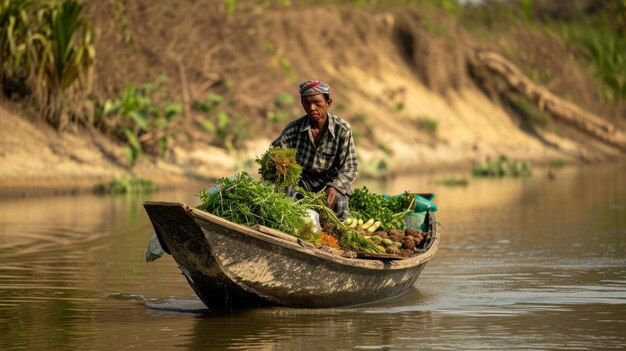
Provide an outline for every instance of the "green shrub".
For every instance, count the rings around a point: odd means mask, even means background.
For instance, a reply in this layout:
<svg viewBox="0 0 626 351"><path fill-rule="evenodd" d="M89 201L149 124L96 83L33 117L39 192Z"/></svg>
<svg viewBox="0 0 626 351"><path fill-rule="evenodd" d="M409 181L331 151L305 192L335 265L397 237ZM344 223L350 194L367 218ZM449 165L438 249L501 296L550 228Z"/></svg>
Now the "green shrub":
<svg viewBox="0 0 626 351"><path fill-rule="evenodd" d="M134 177L126 178L117 177L113 180L109 182L97 184L93 189L93 192L99 194L116 194L139 193L150 193L157 190L157 186L150 180L145 178L132 176Z"/></svg>
<svg viewBox="0 0 626 351"><path fill-rule="evenodd" d="M419 130L429 134L436 134L438 128L438 124L437 120L427 116L423 116L421 117L417 117L413 122L416 128Z"/></svg>
<svg viewBox="0 0 626 351"><path fill-rule="evenodd" d="M555 169L560 169L566 167L567 163L563 160L559 159L555 160L553 160L549 163L549 167Z"/></svg>
<svg viewBox="0 0 626 351"><path fill-rule="evenodd" d="M276 123L281 123L288 119L293 117L298 114L300 110L294 107L295 100L292 94L284 92L277 94L274 100L273 108L267 112L267 118L269 122Z"/></svg>
<svg viewBox="0 0 626 351"><path fill-rule="evenodd" d="M129 163L131 167L146 153L156 155L165 156L168 150L170 139L174 136L177 119L182 111L182 104L169 100L163 88L167 78L160 76L155 84L147 84L139 88L132 84L128 84L121 98L105 101L100 122L105 130L110 130L119 138L127 143L126 149Z"/></svg>
<svg viewBox="0 0 626 351"><path fill-rule="evenodd" d="M590 67L593 74L603 85L601 92L602 97L608 102L613 103L617 101L626 99L626 38L623 33L611 29L605 20L598 20L601 22L594 26L576 24L574 23L564 26L563 31L563 36L568 43L580 46L584 51L585 58Z"/></svg>
<svg viewBox="0 0 626 351"><path fill-rule="evenodd" d="M472 174L478 177L492 177L496 178L503 177L513 177L530 176L532 173L532 166L526 162L510 162L507 157L501 156L493 160L489 159L484 162L478 162L473 165Z"/></svg>
<svg viewBox="0 0 626 351"><path fill-rule="evenodd" d="M224 3L226 11L227 17L231 17L234 15L236 7L236 0L224 0Z"/></svg>
<svg viewBox="0 0 626 351"><path fill-rule="evenodd" d="M467 186L469 183L468 179L464 177L445 176L441 181L438 182L438 183L448 187L459 186Z"/></svg>
<svg viewBox="0 0 626 351"><path fill-rule="evenodd" d="M70 121L83 122L81 108L85 102L85 98L88 91L92 67L95 59L95 48L93 44L93 31L90 22L82 16L84 6L75 0L53 1L49 2L4 0L0 5L0 73L4 87L10 86L12 81L28 78L25 82L34 98L42 118L62 130Z"/></svg>
<svg viewBox="0 0 626 351"><path fill-rule="evenodd" d="M212 93L208 93L206 100L198 100L193 102L192 109L206 116L200 125L206 131L212 133L215 137L215 143L219 146L224 148L230 151L234 150L237 145L249 137L248 126L244 120L231 118L227 111L221 108L226 100L223 96ZM234 105L233 101L228 101L228 105Z"/></svg>
<svg viewBox="0 0 626 351"><path fill-rule="evenodd" d="M29 14L34 4L30 1L17 1L5 0L0 3L0 76L4 89L12 80L22 78L28 74L26 58L27 51L26 46L32 25L29 21Z"/></svg>

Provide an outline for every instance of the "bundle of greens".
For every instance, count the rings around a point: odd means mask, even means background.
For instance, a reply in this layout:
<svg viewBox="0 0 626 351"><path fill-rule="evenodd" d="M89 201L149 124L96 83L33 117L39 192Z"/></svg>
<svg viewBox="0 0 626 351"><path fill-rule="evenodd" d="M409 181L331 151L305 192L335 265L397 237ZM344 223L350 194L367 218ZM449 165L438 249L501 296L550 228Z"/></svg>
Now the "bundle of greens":
<svg viewBox="0 0 626 351"><path fill-rule="evenodd" d="M407 191L406 190L403 194L389 198L387 201L386 207L390 209L394 213L399 213L409 211L413 211L416 203L415 196Z"/></svg>
<svg viewBox="0 0 626 351"><path fill-rule="evenodd" d="M202 202L198 208L233 222L249 226L260 224L298 237L305 236L307 241L315 241L320 239L309 237L316 234L311 232L304 205L293 201L283 193L274 191L273 185L253 179L247 172L242 172L231 178L222 178L217 181L212 191L202 190L198 195Z"/></svg>
<svg viewBox="0 0 626 351"><path fill-rule="evenodd" d="M320 213L321 217L332 223L343 247L357 252L384 253L385 249L342 223L331 209L325 205L325 192L313 193L297 187L300 199L295 201L282 192L276 192L272 184L255 180L248 173L242 172L233 177L219 179L210 191L203 189L198 195L202 202L198 208L233 222L248 226L259 224L293 235L309 242L318 247L323 243L319 232L315 233L306 213L306 209L312 209Z"/></svg>
<svg viewBox="0 0 626 351"><path fill-rule="evenodd" d="M296 149L285 149L278 147L271 147L259 158L255 161L260 165L259 173L263 180L271 182L278 188L284 188L288 186L294 186L299 182L302 171L302 166L296 161Z"/></svg>
<svg viewBox="0 0 626 351"><path fill-rule="evenodd" d="M380 229L384 231L395 229L404 230L406 226L404 220L404 216L411 210L398 210L404 206L405 199L400 199L391 203L381 195L370 192L368 188L364 186L355 190L349 200L350 211L350 215L355 218L365 220L373 219L381 221Z"/></svg>

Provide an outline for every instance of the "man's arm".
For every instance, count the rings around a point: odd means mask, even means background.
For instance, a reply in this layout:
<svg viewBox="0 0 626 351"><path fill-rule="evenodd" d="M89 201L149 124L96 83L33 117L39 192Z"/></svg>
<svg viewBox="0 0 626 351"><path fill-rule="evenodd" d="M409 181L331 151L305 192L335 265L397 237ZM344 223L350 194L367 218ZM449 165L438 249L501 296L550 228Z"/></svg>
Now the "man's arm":
<svg viewBox="0 0 626 351"><path fill-rule="evenodd" d="M356 150L351 130L348 129L344 135L338 151L339 155L338 169L335 174L331 175L332 179L327 185L327 187L332 187L341 193L351 195L351 187L357 176L358 170L358 166Z"/></svg>

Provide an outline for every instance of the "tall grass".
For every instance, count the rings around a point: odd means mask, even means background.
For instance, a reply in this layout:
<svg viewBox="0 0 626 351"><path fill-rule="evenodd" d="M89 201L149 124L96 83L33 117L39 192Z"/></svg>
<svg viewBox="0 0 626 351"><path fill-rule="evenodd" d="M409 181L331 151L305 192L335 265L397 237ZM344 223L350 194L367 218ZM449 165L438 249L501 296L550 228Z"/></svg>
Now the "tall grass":
<svg viewBox="0 0 626 351"><path fill-rule="evenodd" d="M6 93L11 93L6 90L11 81L25 77L27 75L26 66L26 43L29 36L30 29L29 24L29 13L33 6L32 1L22 1L2 0L0 4L0 75L1 81Z"/></svg>
<svg viewBox="0 0 626 351"><path fill-rule="evenodd" d="M60 129L64 128L70 119L76 120L80 115L80 105L83 101L90 84L91 68L95 58L95 49L93 45L93 31L88 21L82 17L83 5L74 0L66 0L62 2L58 1L49 6L44 6L36 12L36 22L37 32L30 37L28 42L29 54L29 73L33 88L34 96L39 105L42 116Z"/></svg>
<svg viewBox="0 0 626 351"><path fill-rule="evenodd" d="M80 120L81 106L89 89L91 71L95 58L95 50L93 44L93 31L89 22L82 17L83 5L75 0L51 1L3 0L0 4L0 72L5 93L10 93L7 88L17 81L24 79L43 118L62 130L71 120Z"/></svg>
<svg viewBox="0 0 626 351"><path fill-rule="evenodd" d="M570 24L563 27L563 36L568 43L577 45L583 49L585 58L589 65L594 76L602 82L603 86L601 90L602 97L608 102L613 103L617 101L626 99L626 33L620 33L610 29L606 25L594 26Z"/></svg>
<svg viewBox="0 0 626 351"><path fill-rule="evenodd" d="M604 0L597 10L589 9L581 10L564 2L555 4L560 6L547 11L546 2L527 0L520 0L515 2L486 2L480 5L462 8L461 23L477 35L487 40L494 39L493 33L497 32L500 38L505 38L502 34L523 26L531 30L539 30L547 33L570 47L574 57L588 64L590 71L600 84L600 93L606 102L615 103L626 99L626 0ZM527 68L536 75L537 81L541 82L543 72L539 72L533 67ZM549 79L550 72L545 72ZM564 10L568 14L561 14Z"/></svg>

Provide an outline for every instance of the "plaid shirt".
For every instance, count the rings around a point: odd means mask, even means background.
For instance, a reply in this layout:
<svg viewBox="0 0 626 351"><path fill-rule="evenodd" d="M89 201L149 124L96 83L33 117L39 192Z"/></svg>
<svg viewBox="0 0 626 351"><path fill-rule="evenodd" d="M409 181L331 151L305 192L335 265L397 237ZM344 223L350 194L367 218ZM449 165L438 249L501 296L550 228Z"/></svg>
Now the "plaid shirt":
<svg viewBox="0 0 626 351"><path fill-rule="evenodd" d="M350 125L340 118L328 113L327 128L316 146L310 130L310 120L306 115L288 124L277 139L272 142L272 146L280 146L284 148L297 148L297 160L303 168L300 185L310 191L320 191L329 186L336 188L340 194L352 195L351 186L357 176L358 165L356 151Z"/></svg>

